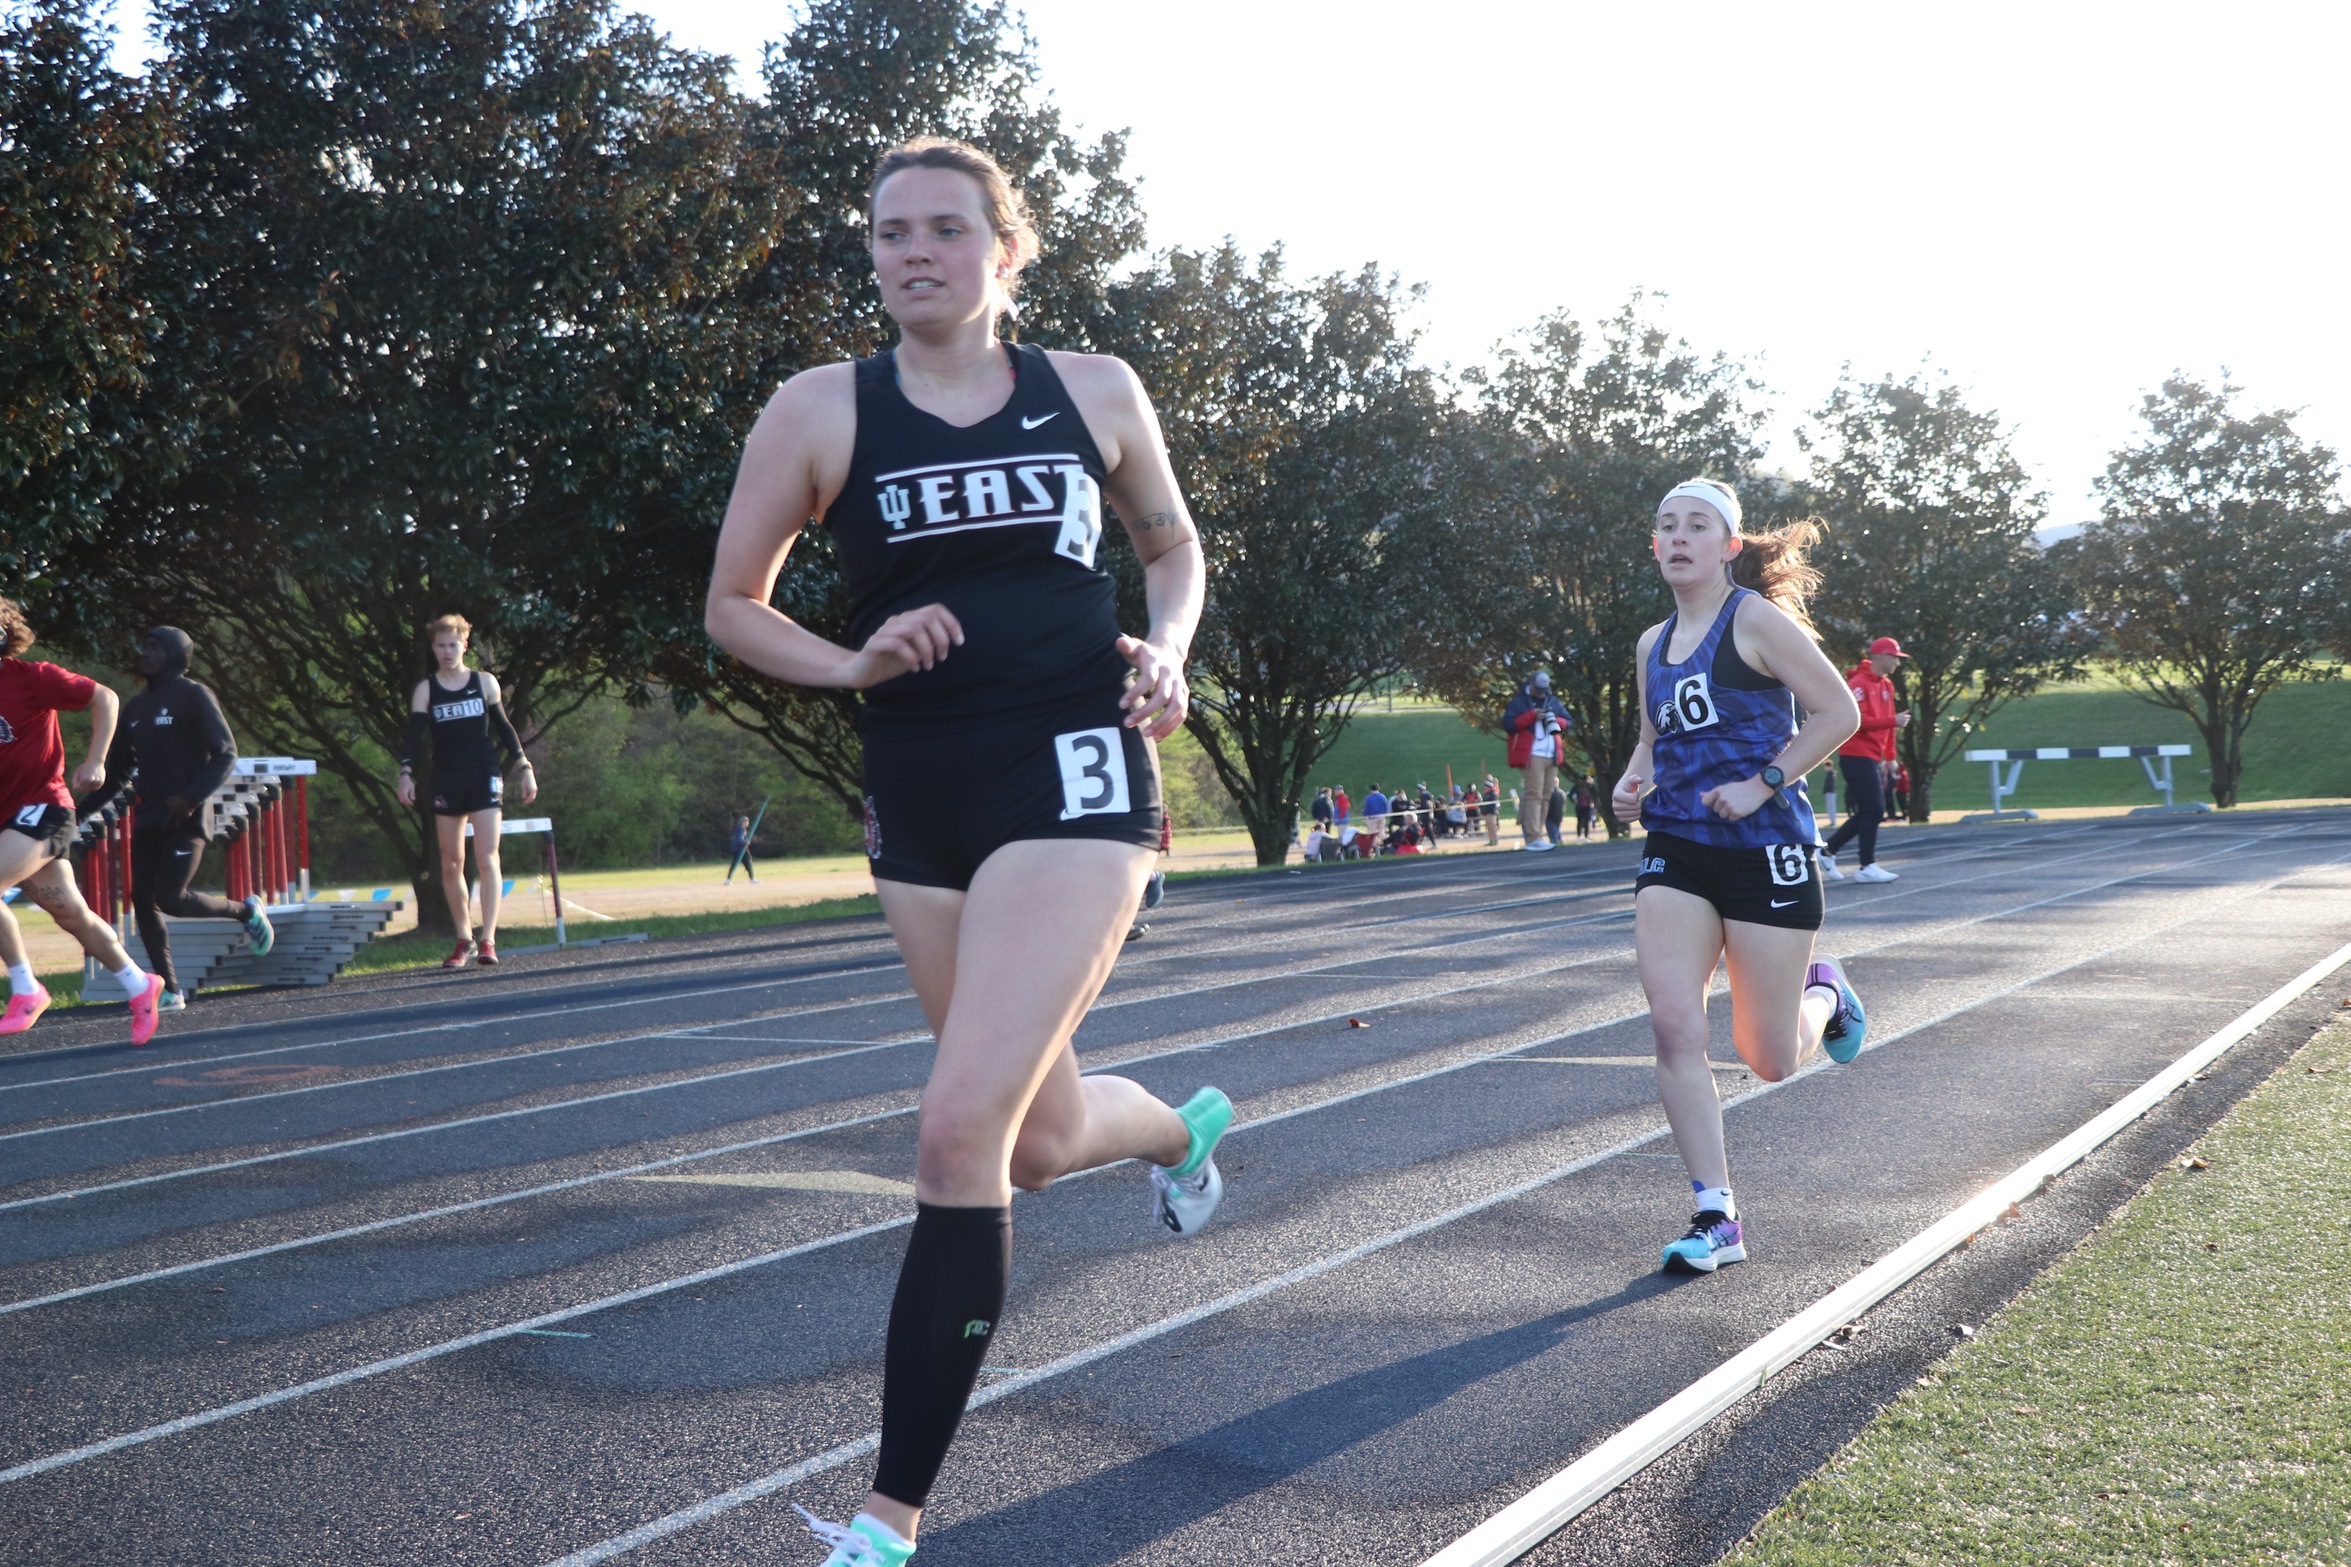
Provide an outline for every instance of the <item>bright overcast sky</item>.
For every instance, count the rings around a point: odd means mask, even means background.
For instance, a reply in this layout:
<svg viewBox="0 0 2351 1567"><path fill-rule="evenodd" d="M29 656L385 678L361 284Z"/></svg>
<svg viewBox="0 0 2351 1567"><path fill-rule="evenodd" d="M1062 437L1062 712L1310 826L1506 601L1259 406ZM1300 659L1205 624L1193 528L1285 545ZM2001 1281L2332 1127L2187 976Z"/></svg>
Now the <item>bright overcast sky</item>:
<svg viewBox="0 0 2351 1567"><path fill-rule="evenodd" d="M1429 289L1419 322L1428 359L1462 366L1549 310L1606 316L1637 287L1664 296L1663 319L1698 347L1747 359L1778 397L1781 463L1802 463L1786 431L1821 401L1847 360L1863 376L1933 364L2013 425L2018 450L2050 495L2052 525L2084 519L2108 451L2135 434L2137 398L2175 368L2213 378L2224 366L2257 406L2300 408L2306 437L2351 449L2351 306L2346 303L2343 62L2351 56L2351 7L2241 4L1847 6L1300 3L1295 0L1192 0L1149 6L1027 0L1047 87L1082 134L1126 127L1155 245L1281 244L1300 273L1377 263ZM771 0L653 0L642 7L680 43L733 54L748 69L789 13Z"/></svg>

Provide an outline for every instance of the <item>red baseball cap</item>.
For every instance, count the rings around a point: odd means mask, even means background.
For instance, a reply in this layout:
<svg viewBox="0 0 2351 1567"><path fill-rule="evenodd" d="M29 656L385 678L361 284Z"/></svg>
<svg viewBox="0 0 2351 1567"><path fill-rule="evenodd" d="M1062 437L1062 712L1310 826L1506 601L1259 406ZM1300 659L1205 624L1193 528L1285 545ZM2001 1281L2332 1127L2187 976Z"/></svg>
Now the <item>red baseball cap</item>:
<svg viewBox="0 0 2351 1567"><path fill-rule="evenodd" d="M1868 651L1870 655L1886 655L1898 658L1905 658L1909 656L1903 650L1896 639L1892 637L1879 637L1870 644Z"/></svg>

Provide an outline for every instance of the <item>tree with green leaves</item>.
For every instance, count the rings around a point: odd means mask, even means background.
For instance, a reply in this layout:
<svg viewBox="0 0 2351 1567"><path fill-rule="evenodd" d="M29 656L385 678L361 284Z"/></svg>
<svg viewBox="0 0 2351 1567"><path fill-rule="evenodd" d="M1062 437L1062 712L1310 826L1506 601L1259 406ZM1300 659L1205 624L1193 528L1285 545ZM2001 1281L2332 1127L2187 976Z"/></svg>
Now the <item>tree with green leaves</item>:
<svg viewBox="0 0 2351 1567"><path fill-rule="evenodd" d="M142 387L158 320L137 286L140 191L155 175L166 144L167 104L149 85L121 75L108 64L111 33L94 20L89 0L35 0L0 19L0 559L16 593L37 599L52 581L57 551L91 528L133 454L135 425L125 414Z"/></svg>
<svg viewBox="0 0 2351 1567"><path fill-rule="evenodd" d="M1911 717L1896 743L1911 780L1909 820L1928 822L1935 777L1996 710L2052 681L2077 677L2095 640L2076 614L2070 585L2034 538L2045 507L1993 412L1969 408L1957 387L1916 376L1859 382L1847 372L1801 439L1814 456L1814 479L1805 496L1828 524L1822 590L1813 603L1814 616L1831 651L1855 664L1873 638L1892 634L1908 655L1897 680Z"/></svg>
<svg viewBox="0 0 2351 1567"><path fill-rule="evenodd" d="M2188 716L2206 742L2215 805L2236 805L2243 766L2242 738L2262 698L2283 683L2334 677L2322 651L2341 620L2351 568L2347 568L2336 456L2295 431L2292 411L2245 412L2234 385L2212 386L2177 373L2143 400L2146 436L2115 454L2098 484L2101 516L2065 548L2092 623L2106 636L2118 674L2143 700Z"/></svg>
<svg viewBox="0 0 2351 1567"><path fill-rule="evenodd" d="M1700 474L1739 482L1751 526L1770 520L1786 497L1750 477L1761 454L1759 385L1724 354L1704 355L1647 319L1639 296L1593 330L1564 313L1552 316L1500 351L1496 367L1468 377L1478 396L1476 423L1449 444L1445 488L1457 505L1452 532L1423 538L1424 570L1442 574L1450 588L1414 636L1416 677L1423 686L1480 720L1493 721L1529 673L1546 668L1576 727L1572 742L1598 779L1601 809L1612 837L1630 830L1614 817L1608 791L1638 743L1640 719L1635 658L1639 636L1673 609L1648 547L1658 500L1676 483Z"/></svg>
<svg viewBox="0 0 2351 1567"><path fill-rule="evenodd" d="M1128 360L1152 394L1210 566L1209 602L1190 659L1194 706L1187 724L1248 826L1259 864L1280 864L1289 848L1311 769L1344 730L1357 703L1402 669L1424 579L1391 555L1392 539L1440 505L1430 457L1446 414L1432 377L1411 362L1413 341L1398 319L1409 296L1374 269L1292 283L1276 250L1250 260L1229 243L1215 252L1172 252L1114 289L1102 346ZM1125 617L1140 624L1141 607L1130 586Z"/></svg>
<svg viewBox="0 0 2351 1567"><path fill-rule="evenodd" d="M900 0L823 0L806 8L764 61L768 99L755 110L755 136L775 150L780 177L803 197L783 220L764 264L743 291L765 324L754 371L724 403L738 444L770 391L798 370L887 348L893 333L873 283L865 215L869 180L882 152L919 135L951 135L990 151L1028 201L1043 250L1022 276L1018 335L1052 348L1093 351L1114 266L1143 243L1143 222L1133 187L1123 175L1124 139L1114 134L1088 145L1071 135L1041 88L1032 44L1003 4ZM702 702L766 740L786 762L857 814L861 811L861 701L855 692L803 689L772 681L716 650L701 632L702 601L734 456L711 463L706 485L643 539L632 595L601 627L608 666L645 698L657 684L675 699ZM823 637L845 639L849 607L824 529L808 529L778 585L775 607Z"/></svg>
<svg viewBox="0 0 2351 1567"><path fill-rule="evenodd" d="M641 544L734 448L729 396L760 355L763 325L744 294L797 198L719 59L682 50L600 0L360 0L305 10L255 0L170 0L161 75L182 111L138 235L142 297L163 323L142 406L150 429L184 418L169 451L116 492L97 538L68 560L88 642L174 619L198 633L206 672L247 737L316 756L409 864L426 918L440 908L430 822L395 801L390 776L431 616L464 613L525 731L546 728L602 681L589 628L634 585Z"/></svg>

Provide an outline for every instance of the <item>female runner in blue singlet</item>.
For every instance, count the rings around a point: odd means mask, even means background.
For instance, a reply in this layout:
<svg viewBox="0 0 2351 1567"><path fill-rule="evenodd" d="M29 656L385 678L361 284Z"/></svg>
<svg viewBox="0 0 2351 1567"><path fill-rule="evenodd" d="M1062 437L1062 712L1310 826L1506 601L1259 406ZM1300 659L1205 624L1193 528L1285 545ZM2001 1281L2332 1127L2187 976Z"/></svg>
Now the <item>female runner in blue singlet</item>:
<svg viewBox="0 0 2351 1567"><path fill-rule="evenodd" d="M1070 1041L1122 947L1162 839L1155 743L1181 726L1189 700L1183 665L1202 605L1205 564L1148 397L1120 360L1001 342L997 328L1036 236L994 160L963 144L926 139L885 154L870 192L871 247L881 296L901 335L891 352L802 372L777 391L749 436L718 546L705 623L714 641L777 680L862 691L866 842L883 910L938 1045L919 1115L914 1221L889 1318L877 1469L865 1508L846 1526L809 1522L834 1548L828 1567L895 1567L912 1553L921 1510L964 1410L1007 1298L1012 1188L1040 1190L1062 1174L1131 1159L1149 1164L1158 1223L1182 1236L1206 1223L1223 1191L1212 1153L1233 1112L1224 1094L1205 1088L1178 1110L1124 1077L1080 1074ZM770 607L790 546L812 518L831 533L851 596L851 647L826 641ZM1143 563L1152 624L1142 638L1119 633L1112 580L1095 562L1107 498ZM953 757L959 787L939 789L941 756Z"/></svg>
<svg viewBox="0 0 2351 1567"><path fill-rule="evenodd" d="M1802 558L1818 528L1804 521L1772 534L1742 535L1740 503L1729 486L1697 479L1671 490L1657 511L1652 549L1677 605L1673 615L1639 639L1642 735L1613 794L1619 819L1641 818L1647 833L1636 880L1636 957L1652 1016L1661 1099L1698 1199L1689 1231L1664 1249L1668 1270L1708 1272L1747 1255L1728 1173L1722 1113L1708 1056L1707 997L1718 962L1728 962L1736 1052L1766 1082L1785 1079L1822 1047L1840 1063L1861 1049L1865 1018L1837 960L1812 956L1824 909L1805 776L1859 728L1858 710L1843 678L1814 643L1804 599L1819 577Z"/></svg>

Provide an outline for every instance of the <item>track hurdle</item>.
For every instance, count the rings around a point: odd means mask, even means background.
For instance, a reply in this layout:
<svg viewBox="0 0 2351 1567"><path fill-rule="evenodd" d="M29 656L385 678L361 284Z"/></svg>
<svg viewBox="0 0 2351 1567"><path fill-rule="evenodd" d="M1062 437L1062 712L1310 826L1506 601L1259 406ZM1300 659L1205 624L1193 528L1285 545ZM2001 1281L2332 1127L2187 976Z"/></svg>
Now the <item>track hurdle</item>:
<svg viewBox="0 0 2351 1567"><path fill-rule="evenodd" d="M1964 752L1965 761L1989 763L1993 810L1987 813L1972 813L1961 817L1962 823L2038 820L2037 813L2025 808L2005 809L2003 802L2016 792L2024 763L2031 760L2100 759L2137 759L2153 789L2162 796L2162 803L2134 808L2130 814L2152 814L2178 811L2207 812L2213 808L2203 801L2181 806L2174 801L2173 758L2192 755L2192 747L2182 744L2153 746L2060 747L2016 749L1977 749Z"/></svg>
<svg viewBox="0 0 2351 1567"><path fill-rule="evenodd" d="M178 975L186 992L226 984L322 984L330 981L402 906L395 901L367 905L311 901L311 858L306 781L317 773L315 760L289 757L239 757L226 781L201 804L201 826L220 858L226 894L234 901L257 895L269 909L279 937L267 958L251 955L242 927L227 921L167 919ZM80 823L78 879L85 901L118 932L136 961L151 966L133 919L130 864L135 833L136 778L130 795ZM83 995L104 994L113 980L85 959Z"/></svg>

